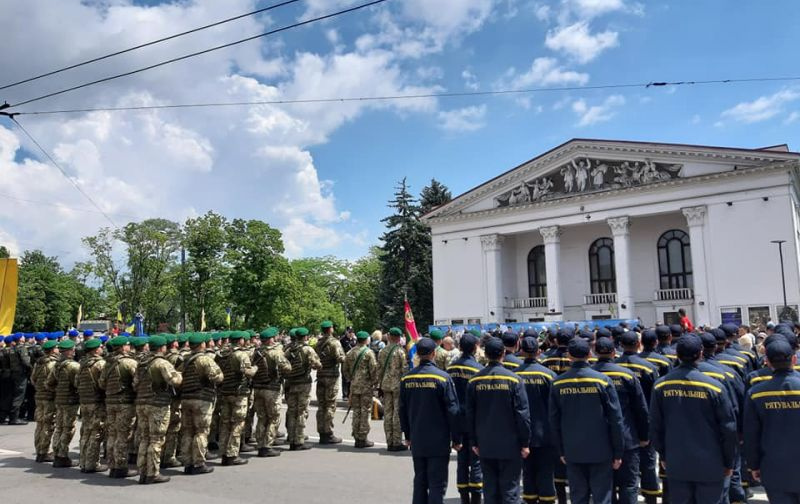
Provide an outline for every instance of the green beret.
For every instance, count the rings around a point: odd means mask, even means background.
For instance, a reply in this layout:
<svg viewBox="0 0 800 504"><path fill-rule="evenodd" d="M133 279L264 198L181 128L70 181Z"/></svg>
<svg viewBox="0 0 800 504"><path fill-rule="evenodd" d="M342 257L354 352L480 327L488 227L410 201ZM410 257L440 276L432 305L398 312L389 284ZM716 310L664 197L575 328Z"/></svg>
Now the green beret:
<svg viewBox="0 0 800 504"><path fill-rule="evenodd" d="M179 344L180 343L187 343L185 342L189 341L189 334L187 333L182 333L177 336Z"/></svg>
<svg viewBox="0 0 800 504"><path fill-rule="evenodd" d="M294 338L296 334L297 328L291 328L288 333L291 338Z"/></svg>
<svg viewBox="0 0 800 504"><path fill-rule="evenodd" d="M269 327L260 333L260 338L263 339L267 339L274 338L278 333L278 329L274 327Z"/></svg>
<svg viewBox="0 0 800 504"><path fill-rule="evenodd" d="M251 335L249 331L239 331L237 335L237 338L244 339L245 341L249 341L251 339Z"/></svg>
<svg viewBox="0 0 800 504"><path fill-rule="evenodd" d="M169 344L177 341L177 336L173 334L167 334L164 336L167 343Z"/></svg>
<svg viewBox="0 0 800 504"><path fill-rule="evenodd" d="M190 345L195 346L205 342L206 339L204 335L200 333L193 333L189 336L188 337L188 341Z"/></svg>
<svg viewBox="0 0 800 504"><path fill-rule="evenodd" d="M58 348L62 350L69 350L74 348L75 344L73 340L63 340L58 344Z"/></svg>
<svg viewBox="0 0 800 504"><path fill-rule="evenodd" d="M84 348L88 350L91 350L99 348L101 346L101 342L98 338L94 338L84 342Z"/></svg>
<svg viewBox="0 0 800 504"><path fill-rule="evenodd" d="M113 347L119 347L124 346L124 345L129 343L128 339L124 337L120 336L117 336L109 340L108 344Z"/></svg>
<svg viewBox="0 0 800 504"><path fill-rule="evenodd" d="M295 330L295 336L299 337L303 337L308 336L309 332L309 330L308 329L304 327L300 327Z"/></svg>
<svg viewBox="0 0 800 504"><path fill-rule="evenodd" d="M57 347L58 346L58 342L54 340L48 340L42 345L42 349L47 351Z"/></svg>
<svg viewBox="0 0 800 504"><path fill-rule="evenodd" d="M360 331L356 333L356 336L357 340L361 340L368 339L370 338L370 334L368 332L364 331Z"/></svg>
<svg viewBox="0 0 800 504"><path fill-rule="evenodd" d="M469 329L469 333L479 339L482 337L481 331L477 329L471 329L470 331Z"/></svg>
<svg viewBox="0 0 800 504"><path fill-rule="evenodd" d="M444 337L442 331L435 329L431 331L429 335L431 339L436 340L440 340Z"/></svg>
<svg viewBox="0 0 800 504"><path fill-rule="evenodd" d="M333 327L333 323L330 321L323 321L320 326L322 330L326 329L331 328Z"/></svg>
<svg viewBox="0 0 800 504"><path fill-rule="evenodd" d="M141 348L148 344L148 338L140 337L132 337L128 338L132 346L136 348Z"/></svg>
<svg viewBox="0 0 800 504"><path fill-rule="evenodd" d="M389 334L393 336L402 336L403 334L402 330L396 327L393 327L389 329Z"/></svg>
<svg viewBox="0 0 800 504"><path fill-rule="evenodd" d="M229 339L232 335L234 331L226 331L219 333L221 339Z"/></svg>
<svg viewBox="0 0 800 504"><path fill-rule="evenodd" d="M165 337L161 336L155 335L157 336L152 336L148 339L148 343L150 347L154 350L162 346L165 346L167 342Z"/></svg>
<svg viewBox="0 0 800 504"><path fill-rule="evenodd" d="M217 333L212 333L210 336L212 341L219 341L224 338L228 338L227 337L224 333L215 332Z"/></svg>

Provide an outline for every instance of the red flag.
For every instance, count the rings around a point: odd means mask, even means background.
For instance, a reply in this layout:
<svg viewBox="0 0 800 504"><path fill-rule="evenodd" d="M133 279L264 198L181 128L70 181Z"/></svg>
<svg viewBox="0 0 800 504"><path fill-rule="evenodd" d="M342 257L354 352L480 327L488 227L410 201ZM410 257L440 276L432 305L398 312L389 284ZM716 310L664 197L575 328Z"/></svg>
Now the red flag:
<svg viewBox="0 0 800 504"><path fill-rule="evenodd" d="M412 341L416 341L419 337L416 327L415 322L411 308L406 298L405 303L404 313L405 319L405 327L406 331L409 335L411 337Z"/></svg>

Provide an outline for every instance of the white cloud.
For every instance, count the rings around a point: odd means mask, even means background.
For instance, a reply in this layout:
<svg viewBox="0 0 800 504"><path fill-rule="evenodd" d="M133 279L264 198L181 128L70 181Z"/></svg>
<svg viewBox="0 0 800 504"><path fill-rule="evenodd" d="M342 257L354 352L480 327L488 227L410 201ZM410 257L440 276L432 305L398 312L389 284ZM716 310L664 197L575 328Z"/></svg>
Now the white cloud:
<svg viewBox="0 0 800 504"><path fill-rule="evenodd" d="M569 3L574 10L584 17L589 18L625 9L625 4L623 0L570 0Z"/></svg>
<svg viewBox="0 0 800 504"><path fill-rule="evenodd" d="M610 30L593 34L590 29L588 21L579 21L566 26L561 26L547 33L545 44L548 48L565 53L580 63L586 63L598 57L604 50L618 46L618 33Z"/></svg>
<svg viewBox="0 0 800 504"><path fill-rule="evenodd" d="M796 111L794 111L789 114L789 116L784 120L784 124L792 124L800 120L800 112Z"/></svg>
<svg viewBox="0 0 800 504"><path fill-rule="evenodd" d="M589 74L564 69L555 58L545 57L539 57L534 59L529 69L525 72L518 75L513 67L506 72L505 78L497 83L496 87L501 88L521 89L536 86L551 86L575 84L578 85L585 85L589 79Z"/></svg>
<svg viewBox="0 0 800 504"><path fill-rule="evenodd" d="M438 113L441 128L446 131L453 132L470 132L478 130L485 126L485 118L487 110L486 104L478 106L472 106L446 111L442 111Z"/></svg>
<svg viewBox="0 0 800 504"><path fill-rule="evenodd" d="M587 126L601 122L609 121L616 113L616 109L625 104L625 98L620 95L611 95L604 100L601 104L597 105L589 106L584 99L580 99L573 102L572 107L573 111L579 116L578 126Z"/></svg>
<svg viewBox="0 0 800 504"><path fill-rule="evenodd" d="M476 76L469 67L463 70L461 76L464 82L464 87L472 91L476 91L480 88L480 84Z"/></svg>
<svg viewBox="0 0 800 504"><path fill-rule="evenodd" d="M742 102L729 109L722 112L721 116L738 122L749 123L753 123L763 121L771 118L784 112L785 105L800 98L800 91L795 89L784 89L768 96L762 96L751 102Z"/></svg>
<svg viewBox="0 0 800 504"><path fill-rule="evenodd" d="M701 116L698 114L694 114L691 119L690 122L692 124L699 124L701 121Z"/></svg>

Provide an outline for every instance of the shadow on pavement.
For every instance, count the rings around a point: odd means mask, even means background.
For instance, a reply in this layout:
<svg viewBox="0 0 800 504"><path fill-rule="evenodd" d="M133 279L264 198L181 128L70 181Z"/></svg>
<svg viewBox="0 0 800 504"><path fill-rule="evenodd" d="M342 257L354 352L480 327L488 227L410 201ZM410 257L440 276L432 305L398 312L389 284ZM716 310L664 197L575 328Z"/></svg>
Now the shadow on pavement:
<svg viewBox="0 0 800 504"><path fill-rule="evenodd" d="M81 473L79 467L67 468L53 468L51 464L47 463L35 463L32 458L20 457L5 457L0 460L0 468L22 468L27 473L38 475L53 479L58 479L74 481L79 481L83 484L95 486L120 487L128 486L138 484L138 478L116 479L112 479L108 477L108 472L101 473L87 474Z"/></svg>

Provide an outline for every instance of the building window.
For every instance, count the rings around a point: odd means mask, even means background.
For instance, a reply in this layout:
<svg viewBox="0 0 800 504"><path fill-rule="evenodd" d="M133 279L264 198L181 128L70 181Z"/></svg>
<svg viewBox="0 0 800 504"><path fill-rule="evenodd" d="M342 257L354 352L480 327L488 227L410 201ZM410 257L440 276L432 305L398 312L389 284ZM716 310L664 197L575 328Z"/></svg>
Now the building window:
<svg viewBox="0 0 800 504"><path fill-rule="evenodd" d="M528 259L529 298L547 298L546 267L545 254L544 245L534 247L529 253Z"/></svg>
<svg viewBox="0 0 800 504"><path fill-rule="evenodd" d="M657 243L660 280L660 289L677 289L692 288L693 283L690 244L690 240L688 234L680 230L671 230L661 235Z"/></svg>
<svg viewBox="0 0 800 504"><path fill-rule="evenodd" d="M613 239L608 238L600 238L593 242L589 250L591 294L616 293L616 278L615 273Z"/></svg>

